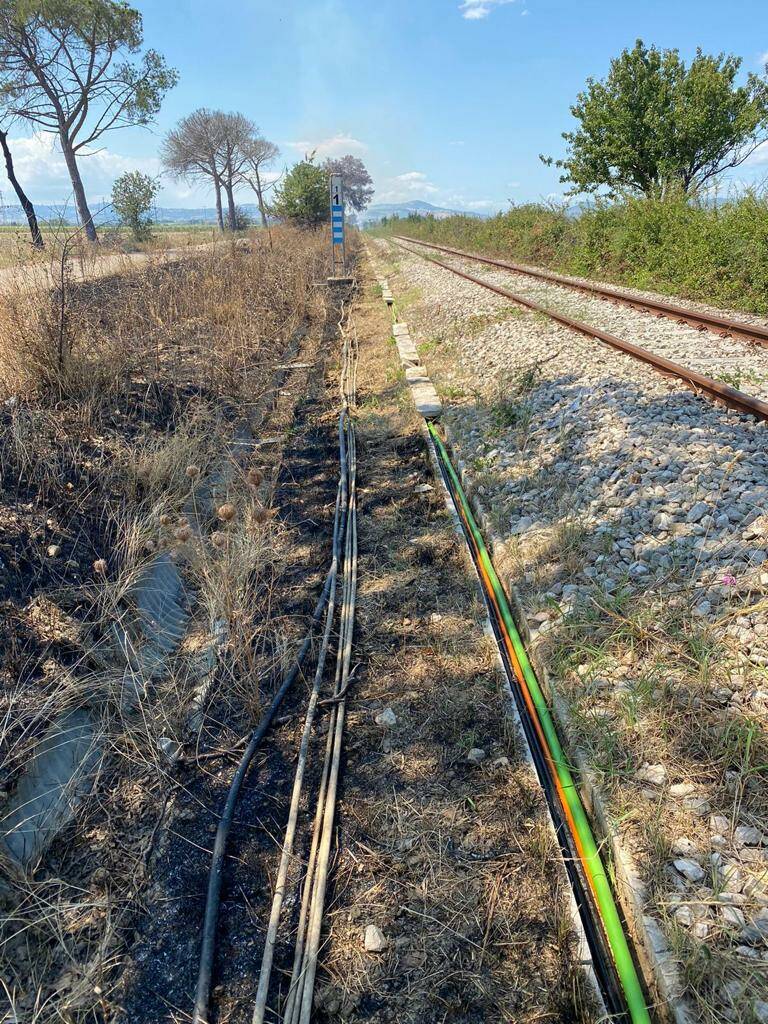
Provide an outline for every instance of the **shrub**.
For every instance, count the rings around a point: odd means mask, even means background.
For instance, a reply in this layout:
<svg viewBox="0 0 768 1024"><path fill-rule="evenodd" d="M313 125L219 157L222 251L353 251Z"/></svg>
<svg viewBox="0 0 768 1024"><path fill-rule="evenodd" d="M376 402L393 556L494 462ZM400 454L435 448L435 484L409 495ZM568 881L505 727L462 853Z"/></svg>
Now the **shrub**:
<svg viewBox="0 0 768 1024"><path fill-rule="evenodd" d="M577 210L557 205L525 204L486 220L462 215L439 220L429 216L392 219L377 230L386 233L402 234L523 262L536 263L568 273L594 277L764 314L768 312L768 193L749 190L740 195L716 200L691 200L680 194L662 198L639 198L613 203L602 200Z"/></svg>

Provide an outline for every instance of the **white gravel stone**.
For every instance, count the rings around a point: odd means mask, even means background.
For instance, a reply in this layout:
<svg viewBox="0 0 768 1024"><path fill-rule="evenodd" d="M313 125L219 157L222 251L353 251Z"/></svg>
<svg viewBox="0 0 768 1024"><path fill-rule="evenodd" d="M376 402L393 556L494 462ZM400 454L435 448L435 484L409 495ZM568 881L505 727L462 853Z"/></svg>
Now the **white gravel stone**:
<svg viewBox="0 0 768 1024"><path fill-rule="evenodd" d="M691 859L683 858L678 858L673 863L677 871L690 881L694 882L698 882L703 880L705 876L704 870L699 863Z"/></svg>
<svg viewBox="0 0 768 1024"><path fill-rule="evenodd" d="M397 723L397 716L391 708L386 708L375 716L375 721L377 725L386 728L393 728Z"/></svg>
<svg viewBox="0 0 768 1024"><path fill-rule="evenodd" d="M379 927L370 923L365 929L364 938L364 947L367 952L382 952L387 948L388 944L387 938Z"/></svg>
<svg viewBox="0 0 768 1024"><path fill-rule="evenodd" d="M638 781L652 784L658 786L664 785L667 780L667 770L663 764L646 764L636 773L635 777Z"/></svg>

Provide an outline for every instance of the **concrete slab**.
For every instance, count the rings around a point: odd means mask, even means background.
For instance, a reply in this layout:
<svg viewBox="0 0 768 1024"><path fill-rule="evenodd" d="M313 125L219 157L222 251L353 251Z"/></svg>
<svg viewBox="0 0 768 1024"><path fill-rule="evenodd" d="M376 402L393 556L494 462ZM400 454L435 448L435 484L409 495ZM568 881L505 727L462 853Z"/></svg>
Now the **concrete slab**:
<svg viewBox="0 0 768 1024"><path fill-rule="evenodd" d="M434 419L439 417L442 413L442 404L433 385L419 384L412 387L411 391L416 409L416 411L426 419Z"/></svg>
<svg viewBox="0 0 768 1024"><path fill-rule="evenodd" d="M74 818L77 808L93 786L102 755L93 720L86 710L80 709L61 716L53 722L36 746L0 823L0 837L7 852L15 863L24 870L33 869L57 833Z"/></svg>
<svg viewBox="0 0 768 1024"><path fill-rule="evenodd" d="M406 382L410 385L426 384L431 385L431 380L422 366L407 366L405 369Z"/></svg>

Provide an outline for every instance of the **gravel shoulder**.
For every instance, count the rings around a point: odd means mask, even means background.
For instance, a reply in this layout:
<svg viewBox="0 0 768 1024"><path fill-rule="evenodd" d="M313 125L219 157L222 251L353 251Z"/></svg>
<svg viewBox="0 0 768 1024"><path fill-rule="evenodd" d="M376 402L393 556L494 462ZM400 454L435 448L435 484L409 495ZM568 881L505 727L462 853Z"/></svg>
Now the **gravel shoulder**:
<svg viewBox="0 0 768 1024"><path fill-rule="evenodd" d="M560 313L603 329L640 346L762 399L768 398L768 348L708 332L702 332L690 326L585 295L560 285L534 279L519 273L491 269L475 262L439 254L441 261ZM758 318L752 318L752 322L761 323ZM750 318L742 317L747 324Z"/></svg>
<svg viewBox="0 0 768 1024"><path fill-rule="evenodd" d="M573 742L586 751L623 846L635 857L643 877L647 915L660 926L679 972L680 989L696 1022L768 1020L768 803L765 797L768 607L765 426L712 405L636 361L598 345L385 243L378 243L398 304L429 361L430 372L447 406L446 417L458 454L467 467L472 487L502 543L497 553L523 600L532 641L571 717ZM678 340L689 332L700 349L703 335L592 299L604 317L621 316ZM582 317L644 344L643 338L583 312ZM572 316L583 302L568 292Z"/></svg>
<svg viewBox="0 0 768 1024"><path fill-rule="evenodd" d="M466 556L432 476L423 436L389 336L390 319L370 282L354 316L360 344L358 434L360 478L361 580L356 648L360 669L349 719L334 894L319 1002L328 1020L383 1022L570 1022L594 1020L583 976L574 966L575 939L568 922L567 888L539 787L521 755L491 643L482 631L483 609ZM370 930L384 941L380 951L365 949Z"/></svg>

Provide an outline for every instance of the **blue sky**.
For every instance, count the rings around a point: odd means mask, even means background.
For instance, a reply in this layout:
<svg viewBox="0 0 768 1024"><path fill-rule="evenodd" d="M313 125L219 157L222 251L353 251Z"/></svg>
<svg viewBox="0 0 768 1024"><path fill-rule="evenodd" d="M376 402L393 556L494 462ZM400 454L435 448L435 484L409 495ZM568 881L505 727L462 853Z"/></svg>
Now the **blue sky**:
<svg viewBox="0 0 768 1024"><path fill-rule="evenodd" d="M146 44L159 49L180 72L180 83L167 97L154 132L131 130L111 134L103 151L82 161L86 183L95 201L108 194L112 179L124 169L137 167L158 174L157 150L161 135L181 117L199 105L244 111L280 146L283 166L315 147L321 156L350 152L364 159L375 180L377 201L420 199L457 208L488 210L562 193L557 171L539 163L538 153L562 154L560 133L570 126L569 106L588 76L603 77L611 58L639 37L664 47L676 47L689 58L698 46L710 52L731 51L743 57L745 70L759 70L768 50L768 10L763 0L647 0L643 3L600 0L282 0L132 0L144 15ZM36 201L64 201L70 195L63 162L51 140L16 131L16 169ZM192 206L210 203L207 191L165 181L160 201L165 205ZM768 146L738 173L741 180L759 181L768 176Z"/></svg>

